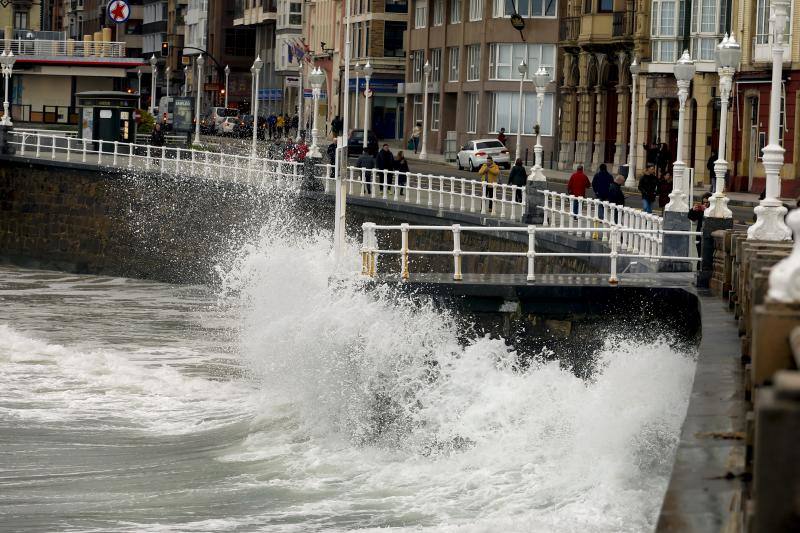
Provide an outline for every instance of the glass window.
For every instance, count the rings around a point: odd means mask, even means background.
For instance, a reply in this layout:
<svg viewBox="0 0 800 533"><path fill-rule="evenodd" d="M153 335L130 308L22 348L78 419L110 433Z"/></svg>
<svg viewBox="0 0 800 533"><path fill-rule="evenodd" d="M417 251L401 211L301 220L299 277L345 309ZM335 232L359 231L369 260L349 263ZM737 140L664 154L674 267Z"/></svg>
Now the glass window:
<svg viewBox="0 0 800 533"><path fill-rule="evenodd" d="M449 72L448 81L453 82L459 81L459 47L450 47L448 52L449 58Z"/></svg>
<svg viewBox="0 0 800 533"><path fill-rule="evenodd" d="M491 102L490 121L489 131L496 134L501 128L505 128L507 133L517 133L518 114L520 107L519 93L515 92L498 92L493 94ZM533 135L535 126L537 122L537 105L535 93L524 93L522 103L522 135ZM552 135L553 129L553 93L546 93L543 104L541 122L541 134L547 136Z"/></svg>
<svg viewBox="0 0 800 533"><path fill-rule="evenodd" d="M441 55L442 50L440 47L436 49L430 49L430 64L431 68L430 81L435 82L441 82Z"/></svg>
<svg viewBox="0 0 800 533"><path fill-rule="evenodd" d="M469 21L478 21L483 19L483 6L484 0L470 0L469 9Z"/></svg>
<svg viewBox="0 0 800 533"><path fill-rule="evenodd" d="M462 4L461 0L451 0L450 5L450 24L456 24L461 22L461 16Z"/></svg>
<svg viewBox="0 0 800 533"><path fill-rule="evenodd" d="M422 50L416 50L411 52L409 62L411 70L411 81L415 83L421 81L422 74L422 70L424 63L424 56Z"/></svg>
<svg viewBox="0 0 800 533"><path fill-rule="evenodd" d="M408 5L407 0L385 0L385 12L390 13L408 13Z"/></svg>
<svg viewBox="0 0 800 533"><path fill-rule="evenodd" d="M425 28L427 25L427 2L417 2L415 5L415 28Z"/></svg>
<svg viewBox="0 0 800 533"><path fill-rule="evenodd" d="M545 17L556 17L557 0L493 0L493 17L498 18L505 17L509 17L514 13L516 4L519 15L524 18ZM600 0L611 2L613 0Z"/></svg>
<svg viewBox="0 0 800 533"><path fill-rule="evenodd" d="M490 61L489 80L518 80L520 76L518 70L518 66L524 59L527 64L529 73L534 73L541 66L546 68L551 75L551 79L555 79L555 60L556 46L548 44L500 43L491 43L490 48Z"/></svg>
<svg viewBox="0 0 800 533"><path fill-rule="evenodd" d="M413 99L413 124L421 123L423 119L422 114L423 116L422 105L422 95L416 94Z"/></svg>
<svg viewBox="0 0 800 533"><path fill-rule="evenodd" d="M433 0L433 26L440 26L444 24L444 0Z"/></svg>
<svg viewBox="0 0 800 533"><path fill-rule="evenodd" d="M403 41L403 34L406 29L406 22L390 21L385 21L384 40L384 57L404 57L405 51Z"/></svg>
<svg viewBox="0 0 800 533"><path fill-rule="evenodd" d="M598 12L603 13L613 12L613 0L599 0L598 5Z"/></svg>
<svg viewBox="0 0 800 533"><path fill-rule="evenodd" d="M14 11L14 29L29 29L28 22L28 11Z"/></svg>
<svg viewBox="0 0 800 533"><path fill-rule="evenodd" d="M439 94L433 94L431 101L431 131L438 131L439 129L440 98Z"/></svg>
<svg viewBox="0 0 800 533"><path fill-rule="evenodd" d="M467 105L467 133L476 133L477 129L478 115L478 107L479 103L478 98L478 93L474 92L466 93Z"/></svg>
<svg viewBox="0 0 800 533"><path fill-rule="evenodd" d="M468 68L467 81L476 81L480 80L480 60L481 62L480 53L480 44L475 44L467 46L467 56Z"/></svg>

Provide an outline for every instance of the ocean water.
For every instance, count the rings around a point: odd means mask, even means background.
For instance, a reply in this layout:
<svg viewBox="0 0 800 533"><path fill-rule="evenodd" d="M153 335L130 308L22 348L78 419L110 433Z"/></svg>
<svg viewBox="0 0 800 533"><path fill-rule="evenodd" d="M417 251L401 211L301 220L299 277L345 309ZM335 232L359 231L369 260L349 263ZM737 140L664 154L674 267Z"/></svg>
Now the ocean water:
<svg viewBox="0 0 800 533"><path fill-rule="evenodd" d="M693 356L676 352L665 339L641 345L621 338L606 338L591 379L579 379L556 361L539 361L520 369L514 350L501 339L479 338L462 345L452 316L396 298L389 289L366 290L355 277L335 278L327 234L260 238L237 250L220 270L220 287L176 286L147 281L0 267L0 531L276 531L640 532L654 529L684 418L694 370ZM356 271L358 258L352 253L344 270Z"/></svg>

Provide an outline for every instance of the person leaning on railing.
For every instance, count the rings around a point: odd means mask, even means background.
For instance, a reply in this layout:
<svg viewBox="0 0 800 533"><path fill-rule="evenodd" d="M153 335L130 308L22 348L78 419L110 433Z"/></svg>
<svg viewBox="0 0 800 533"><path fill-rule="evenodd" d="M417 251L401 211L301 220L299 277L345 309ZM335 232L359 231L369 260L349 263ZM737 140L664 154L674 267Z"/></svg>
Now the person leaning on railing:
<svg viewBox="0 0 800 533"><path fill-rule="evenodd" d="M407 183L407 176L409 172L409 168L408 163L406 159L402 150L400 150L396 155L393 167L398 173L398 185L400 188L400 195L404 195L404 189Z"/></svg>
<svg viewBox="0 0 800 533"><path fill-rule="evenodd" d="M500 173L500 169L491 156L488 156L485 163L481 166L479 171L482 181L487 183L486 191L486 195L489 199L488 204L488 208L491 212L493 205L494 191L495 185L498 181Z"/></svg>
<svg viewBox="0 0 800 533"><path fill-rule="evenodd" d="M525 187L527 180L527 175L521 158L517 158L514 165L511 170L509 175L508 184L520 187ZM522 202L522 189L516 189L516 202Z"/></svg>

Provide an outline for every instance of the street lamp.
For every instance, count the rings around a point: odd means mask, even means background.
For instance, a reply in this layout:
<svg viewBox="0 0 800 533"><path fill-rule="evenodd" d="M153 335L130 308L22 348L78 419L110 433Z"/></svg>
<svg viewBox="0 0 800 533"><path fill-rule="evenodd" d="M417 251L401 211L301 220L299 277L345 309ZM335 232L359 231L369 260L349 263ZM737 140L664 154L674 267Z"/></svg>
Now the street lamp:
<svg viewBox="0 0 800 533"><path fill-rule="evenodd" d="M368 144L368 133L369 113L370 103L369 105L370 91L369 87L371 76L373 72L373 68L368 59L367 62L364 66L363 70L365 75L365 98L363 142L363 147L366 151Z"/></svg>
<svg viewBox="0 0 800 533"><path fill-rule="evenodd" d="M252 148L252 156L256 155L257 134L258 128L258 106L259 102L257 96L254 102L253 125ZM257 89L259 85L259 81L260 71L263 65L263 61L261 60L259 54L250 69L253 76L255 86L257 95Z"/></svg>
<svg viewBox="0 0 800 533"><path fill-rule="evenodd" d="M427 59L423 67L424 76L423 101L423 119L422 140L421 138L422 145L419 154L419 159L423 160L427 159L427 132L428 128L427 124L428 94L429 76L430 78L431 67Z"/></svg>
<svg viewBox="0 0 800 533"><path fill-rule="evenodd" d="M301 131L303 123L303 75L304 67L302 59L299 64L299 71L298 82L299 84L298 93L297 114L298 122L295 140L296 142L300 142L301 138ZM288 131L288 124L287 129Z"/></svg>
<svg viewBox="0 0 800 533"><path fill-rule="evenodd" d="M546 180L543 170L543 160L542 162L543 148L541 142L541 121L546 87L550 80L550 76L546 68L540 66L534 75L533 79L535 85L537 101L537 139L534 147L535 163L529 176L528 180L542 182Z"/></svg>
<svg viewBox="0 0 800 533"><path fill-rule="evenodd" d="M676 160L673 165L673 191L669 195L670 201L665 207L665 212L679 212L684 217L689 208L685 188L687 183L686 176L686 166L683 160L683 144L685 117L685 107L688 96L689 88L697 68L686 49L674 67L674 74L677 81L679 106L678 136L677 141Z"/></svg>
<svg viewBox="0 0 800 533"><path fill-rule="evenodd" d="M363 68L358 61L354 67L355 75L356 73L355 88L355 93L354 116L356 117L355 121L357 122L359 114L360 84L360 75ZM348 89L348 99L349 97L349 87Z"/></svg>
<svg viewBox="0 0 800 533"><path fill-rule="evenodd" d="M320 94L322 85L326 77L319 67L318 67L311 71L310 81L312 87L313 101L312 144L309 153L310 157L315 158L320 158L321 156L318 145L318 136L319 132L318 127L318 114Z"/></svg>
<svg viewBox="0 0 800 533"><path fill-rule="evenodd" d="M8 52L4 51L0 54L0 66L4 80L5 89L3 106L4 108L4 113L3 118L0 124L7 126L13 126L9 111L9 102L8 98L9 94L9 81L11 77L15 60L13 52L9 50Z"/></svg>
<svg viewBox="0 0 800 533"><path fill-rule="evenodd" d="M151 76L151 113L154 117L157 115L156 102L156 83L158 71L157 66L157 59L153 53L149 61L151 68L152 75Z"/></svg>
<svg viewBox="0 0 800 533"><path fill-rule="evenodd" d="M139 69L137 69L138 88L137 109L141 109L141 85L142 71L140 67Z"/></svg>
<svg viewBox="0 0 800 533"><path fill-rule="evenodd" d="M780 192L780 171L784 161L784 148L780 145L779 130L779 118L781 106L783 56L784 52L784 37L789 1L785 0L771 0L771 24L774 34L772 49L773 58L769 122L769 143L762 151L762 159L766 176L766 184L765 197L754 210L757 218L755 224L748 229L748 239L779 241L792 239L792 233L784 221L787 210L778 199Z"/></svg>
<svg viewBox="0 0 800 533"><path fill-rule="evenodd" d="M227 64L224 70L225 76L225 94L224 107L228 109L229 89L229 81L230 69L228 65Z"/></svg>
<svg viewBox="0 0 800 533"><path fill-rule="evenodd" d="M200 113L202 93L202 80L203 78L202 73L204 62L203 54L199 54L196 61L198 73L197 72L196 89L197 96L196 99L195 122L195 136L194 143L200 145Z"/></svg>
<svg viewBox="0 0 800 533"><path fill-rule="evenodd" d="M732 211L727 207L728 199L723 193L725 185L725 175L729 164L725 159L726 147L728 104L732 85L732 78L739 64L741 56L741 48L732 35L728 37L727 33L716 50L719 80L721 109L719 134L718 157L714 165L714 172L716 176L716 183L715 192L710 199L710 206L705 215L707 217L728 219L732 218Z"/></svg>
<svg viewBox="0 0 800 533"><path fill-rule="evenodd" d="M518 70L520 74L518 109L517 131L516 142L516 158L521 159L521 145L522 125L523 103L523 85L528 69L528 67L524 59L519 63Z"/></svg>
<svg viewBox="0 0 800 533"><path fill-rule="evenodd" d="M636 170L636 128L637 124L636 120L637 112L637 80L640 70L640 66L637 62L635 56L630 66L631 80L631 103L630 107L631 111L630 126L629 151L628 158L628 171L624 186L633 188L637 185L635 176Z"/></svg>
<svg viewBox="0 0 800 533"><path fill-rule="evenodd" d="M166 97L169 98L170 84L170 77L171 69L168 65L165 69L165 81L166 93Z"/></svg>
<svg viewBox="0 0 800 533"><path fill-rule="evenodd" d="M184 74L184 81L183 96L186 97L188 93L188 77L189 67L185 66L183 70Z"/></svg>

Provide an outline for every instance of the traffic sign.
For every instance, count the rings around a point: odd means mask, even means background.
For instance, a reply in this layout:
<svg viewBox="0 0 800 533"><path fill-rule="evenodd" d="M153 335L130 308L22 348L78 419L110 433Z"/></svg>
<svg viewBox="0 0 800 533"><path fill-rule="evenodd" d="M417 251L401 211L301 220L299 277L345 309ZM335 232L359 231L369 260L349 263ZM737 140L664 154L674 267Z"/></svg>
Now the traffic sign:
<svg viewBox="0 0 800 533"><path fill-rule="evenodd" d="M128 4L126 0L111 0L107 7L107 14L109 19L115 23L119 24L127 22L130 16L131 12L130 6Z"/></svg>

